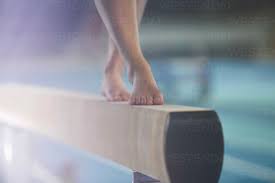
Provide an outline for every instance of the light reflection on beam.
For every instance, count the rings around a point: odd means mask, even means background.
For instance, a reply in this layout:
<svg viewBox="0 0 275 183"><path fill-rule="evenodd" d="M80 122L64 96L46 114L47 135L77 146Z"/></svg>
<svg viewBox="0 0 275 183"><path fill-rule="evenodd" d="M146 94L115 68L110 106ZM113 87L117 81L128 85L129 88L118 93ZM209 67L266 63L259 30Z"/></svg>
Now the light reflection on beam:
<svg viewBox="0 0 275 183"><path fill-rule="evenodd" d="M9 142L4 142L3 148L5 160L6 160L7 164L10 164L12 162L13 158L13 148L11 143Z"/></svg>

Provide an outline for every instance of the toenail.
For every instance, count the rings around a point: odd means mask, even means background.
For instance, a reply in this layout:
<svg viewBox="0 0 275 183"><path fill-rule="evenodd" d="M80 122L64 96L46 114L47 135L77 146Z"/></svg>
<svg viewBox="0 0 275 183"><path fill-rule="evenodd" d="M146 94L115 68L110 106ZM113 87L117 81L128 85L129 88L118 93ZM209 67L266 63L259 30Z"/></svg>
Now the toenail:
<svg viewBox="0 0 275 183"><path fill-rule="evenodd" d="M144 97L141 97L141 104L146 104L146 97L142 96Z"/></svg>
<svg viewBox="0 0 275 183"><path fill-rule="evenodd" d="M135 97L135 100L136 104L140 104L140 98L139 97Z"/></svg>

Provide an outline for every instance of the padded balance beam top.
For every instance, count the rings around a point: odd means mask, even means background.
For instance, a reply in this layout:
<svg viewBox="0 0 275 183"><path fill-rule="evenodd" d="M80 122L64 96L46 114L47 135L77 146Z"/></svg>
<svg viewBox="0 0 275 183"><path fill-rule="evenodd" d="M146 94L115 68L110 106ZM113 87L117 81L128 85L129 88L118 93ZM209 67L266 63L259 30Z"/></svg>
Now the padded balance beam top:
<svg viewBox="0 0 275 183"><path fill-rule="evenodd" d="M129 168L157 179L164 183L203 183L201 182L213 183L218 182L220 175L222 166L224 149L222 128L217 115L215 111L211 110L191 107L167 105L159 106L131 106L125 103L112 103L106 102L103 98L81 93L76 93L44 88L14 85L2 85L0 88L0 119L11 126L21 128L47 136L56 141L67 144L93 154L106 158Z"/></svg>

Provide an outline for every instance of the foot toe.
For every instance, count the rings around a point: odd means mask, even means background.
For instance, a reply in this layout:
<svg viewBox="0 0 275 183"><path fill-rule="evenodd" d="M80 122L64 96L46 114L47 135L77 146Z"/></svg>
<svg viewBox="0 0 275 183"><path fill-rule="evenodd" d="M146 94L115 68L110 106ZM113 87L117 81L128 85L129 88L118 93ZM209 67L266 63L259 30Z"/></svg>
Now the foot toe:
<svg viewBox="0 0 275 183"><path fill-rule="evenodd" d="M129 99L130 98L126 95L125 94L121 95L121 100L124 101L128 101Z"/></svg>
<svg viewBox="0 0 275 183"><path fill-rule="evenodd" d="M146 105L146 100L147 102L146 97L147 96L142 96L141 99L140 104L142 105Z"/></svg>
<svg viewBox="0 0 275 183"><path fill-rule="evenodd" d="M123 100L122 96L118 96L116 101L118 101L118 102Z"/></svg>
<svg viewBox="0 0 275 183"><path fill-rule="evenodd" d="M135 97L131 96L129 100L130 105L135 105Z"/></svg>
<svg viewBox="0 0 275 183"><path fill-rule="evenodd" d="M116 102L117 101L121 101L121 96L118 94L114 95L113 95L111 99L112 99L112 101Z"/></svg>
<svg viewBox="0 0 275 183"><path fill-rule="evenodd" d="M136 95L132 95L130 98L130 104L133 105L141 105L141 97Z"/></svg>
<svg viewBox="0 0 275 183"><path fill-rule="evenodd" d="M123 97L124 101L128 101L130 97L130 94L128 92L124 92L126 93L123 93Z"/></svg>
<svg viewBox="0 0 275 183"><path fill-rule="evenodd" d="M127 101L127 99L123 94L121 97L121 101Z"/></svg>
<svg viewBox="0 0 275 183"><path fill-rule="evenodd" d="M149 105L153 105L153 97L151 96L147 96L146 99L147 104L146 102L146 104Z"/></svg>
<svg viewBox="0 0 275 183"><path fill-rule="evenodd" d="M140 96L136 96L135 99L135 103L136 105L140 105L141 103L141 97Z"/></svg>
<svg viewBox="0 0 275 183"><path fill-rule="evenodd" d="M162 105L163 103L163 96L161 95L157 95L153 97L153 104L156 105Z"/></svg>

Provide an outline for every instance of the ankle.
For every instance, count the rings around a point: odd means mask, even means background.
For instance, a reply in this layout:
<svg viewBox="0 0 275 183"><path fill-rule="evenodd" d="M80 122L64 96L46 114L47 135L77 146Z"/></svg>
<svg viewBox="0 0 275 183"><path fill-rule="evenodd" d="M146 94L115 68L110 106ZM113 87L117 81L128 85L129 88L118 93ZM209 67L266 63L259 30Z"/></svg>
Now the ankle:
<svg viewBox="0 0 275 183"><path fill-rule="evenodd" d="M146 60L144 56L142 55L144 54L138 54L134 55L130 56L132 57L126 58L125 58L128 62L127 61L129 68L133 68L137 67L145 62L146 62Z"/></svg>
<svg viewBox="0 0 275 183"><path fill-rule="evenodd" d="M151 68L149 64L145 58L142 59L138 60L135 60L137 61L131 63L130 65L129 63L128 70L128 75L131 82L132 82L134 77L135 77L136 74L141 75L146 75L151 72Z"/></svg>
<svg viewBox="0 0 275 183"><path fill-rule="evenodd" d="M108 62L104 69L104 73L105 75L112 74L122 74L124 67L123 63L119 60L112 60Z"/></svg>
<svg viewBox="0 0 275 183"><path fill-rule="evenodd" d="M129 65L129 71L134 72L139 72L150 71L151 69L150 65L149 64L145 58L140 58L142 59L138 59L133 62L130 64Z"/></svg>

